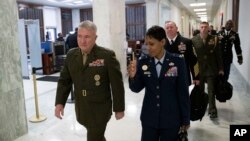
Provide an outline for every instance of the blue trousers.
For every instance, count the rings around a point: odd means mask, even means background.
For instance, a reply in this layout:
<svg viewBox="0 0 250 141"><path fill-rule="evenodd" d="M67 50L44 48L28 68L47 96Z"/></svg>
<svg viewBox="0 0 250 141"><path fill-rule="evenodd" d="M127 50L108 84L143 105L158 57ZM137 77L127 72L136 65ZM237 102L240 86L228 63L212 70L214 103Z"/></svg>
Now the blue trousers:
<svg viewBox="0 0 250 141"><path fill-rule="evenodd" d="M175 128L161 129L151 127L143 125L142 130L142 134L141 141L177 141L178 134L179 130L180 127Z"/></svg>

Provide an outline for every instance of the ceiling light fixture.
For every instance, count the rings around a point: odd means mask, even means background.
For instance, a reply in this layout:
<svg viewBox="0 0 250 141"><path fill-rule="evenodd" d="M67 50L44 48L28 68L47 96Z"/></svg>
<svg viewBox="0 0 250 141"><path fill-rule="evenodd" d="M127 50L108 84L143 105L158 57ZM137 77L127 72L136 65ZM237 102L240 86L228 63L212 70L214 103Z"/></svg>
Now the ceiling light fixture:
<svg viewBox="0 0 250 141"><path fill-rule="evenodd" d="M208 13L206 12L198 12L195 14L199 15L203 15Z"/></svg>
<svg viewBox="0 0 250 141"><path fill-rule="evenodd" d="M57 2L59 1L53 0L48 0L46 1L53 2Z"/></svg>
<svg viewBox="0 0 250 141"><path fill-rule="evenodd" d="M194 9L194 12L206 11L208 9L204 8L199 8L201 9Z"/></svg>
<svg viewBox="0 0 250 141"><path fill-rule="evenodd" d="M207 23L207 17L201 17L200 20L202 21L206 21Z"/></svg>
<svg viewBox="0 0 250 141"><path fill-rule="evenodd" d="M206 6L206 3L191 3L190 6L193 7Z"/></svg>
<svg viewBox="0 0 250 141"><path fill-rule="evenodd" d="M71 3L78 4L83 4L85 2L81 1L75 1Z"/></svg>

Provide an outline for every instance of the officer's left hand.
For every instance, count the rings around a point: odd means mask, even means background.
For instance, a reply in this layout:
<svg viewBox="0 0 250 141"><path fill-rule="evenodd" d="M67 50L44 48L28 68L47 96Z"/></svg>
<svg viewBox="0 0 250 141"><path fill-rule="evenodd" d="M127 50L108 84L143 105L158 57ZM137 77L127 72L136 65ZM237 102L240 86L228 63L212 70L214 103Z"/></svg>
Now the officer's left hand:
<svg viewBox="0 0 250 141"><path fill-rule="evenodd" d="M195 85L199 85L200 83L200 81L198 80L193 80L193 84Z"/></svg>
<svg viewBox="0 0 250 141"><path fill-rule="evenodd" d="M179 128L181 129L179 130L186 131L189 129L190 125L183 125Z"/></svg>
<svg viewBox="0 0 250 141"><path fill-rule="evenodd" d="M115 112L115 116L116 120L119 120L123 118L124 116L124 112Z"/></svg>
<svg viewBox="0 0 250 141"><path fill-rule="evenodd" d="M64 106L61 104L57 104L55 108L55 116L60 119L62 119L62 117L64 114Z"/></svg>
<svg viewBox="0 0 250 141"><path fill-rule="evenodd" d="M225 71L221 70L219 71L219 75L224 76L224 72Z"/></svg>
<svg viewBox="0 0 250 141"><path fill-rule="evenodd" d="M241 65L243 62L243 60L238 59L238 63Z"/></svg>

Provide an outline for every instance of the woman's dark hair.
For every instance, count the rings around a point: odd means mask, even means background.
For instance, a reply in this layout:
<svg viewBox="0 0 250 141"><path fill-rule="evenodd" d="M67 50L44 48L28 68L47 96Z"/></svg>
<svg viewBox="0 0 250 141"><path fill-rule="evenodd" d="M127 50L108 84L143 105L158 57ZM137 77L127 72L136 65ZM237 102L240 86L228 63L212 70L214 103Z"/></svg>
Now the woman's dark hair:
<svg viewBox="0 0 250 141"><path fill-rule="evenodd" d="M157 39L159 41L163 40L161 39L166 39L166 34L164 28L163 28L159 26L155 25L156 26L153 26L147 30L146 36Z"/></svg>

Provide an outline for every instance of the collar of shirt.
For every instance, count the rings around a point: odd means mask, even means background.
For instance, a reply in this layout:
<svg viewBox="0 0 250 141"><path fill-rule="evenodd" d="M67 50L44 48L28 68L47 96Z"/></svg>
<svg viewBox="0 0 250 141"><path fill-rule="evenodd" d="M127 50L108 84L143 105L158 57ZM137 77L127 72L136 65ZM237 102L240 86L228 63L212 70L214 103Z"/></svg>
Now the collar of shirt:
<svg viewBox="0 0 250 141"><path fill-rule="evenodd" d="M164 54L160 60L159 60L158 59L154 57L155 65L159 62L158 61L160 61L163 65L163 62L165 57L166 51L164 51Z"/></svg>
<svg viewBox="0 0 250 141"><path fill-rule="evenodd" d="M224 31L226 35L229 35L231 31L231 30L228 31L226 30Z"/></svg>
<svg viewBox="0 0 250 141"><path fill-rule="evenodd" d="M172 39L171 39L168 37L167 38L169 42L170 44L171 42L171 40L173 40L175 43L175 41L177 37L177 35Z"/></svg>

